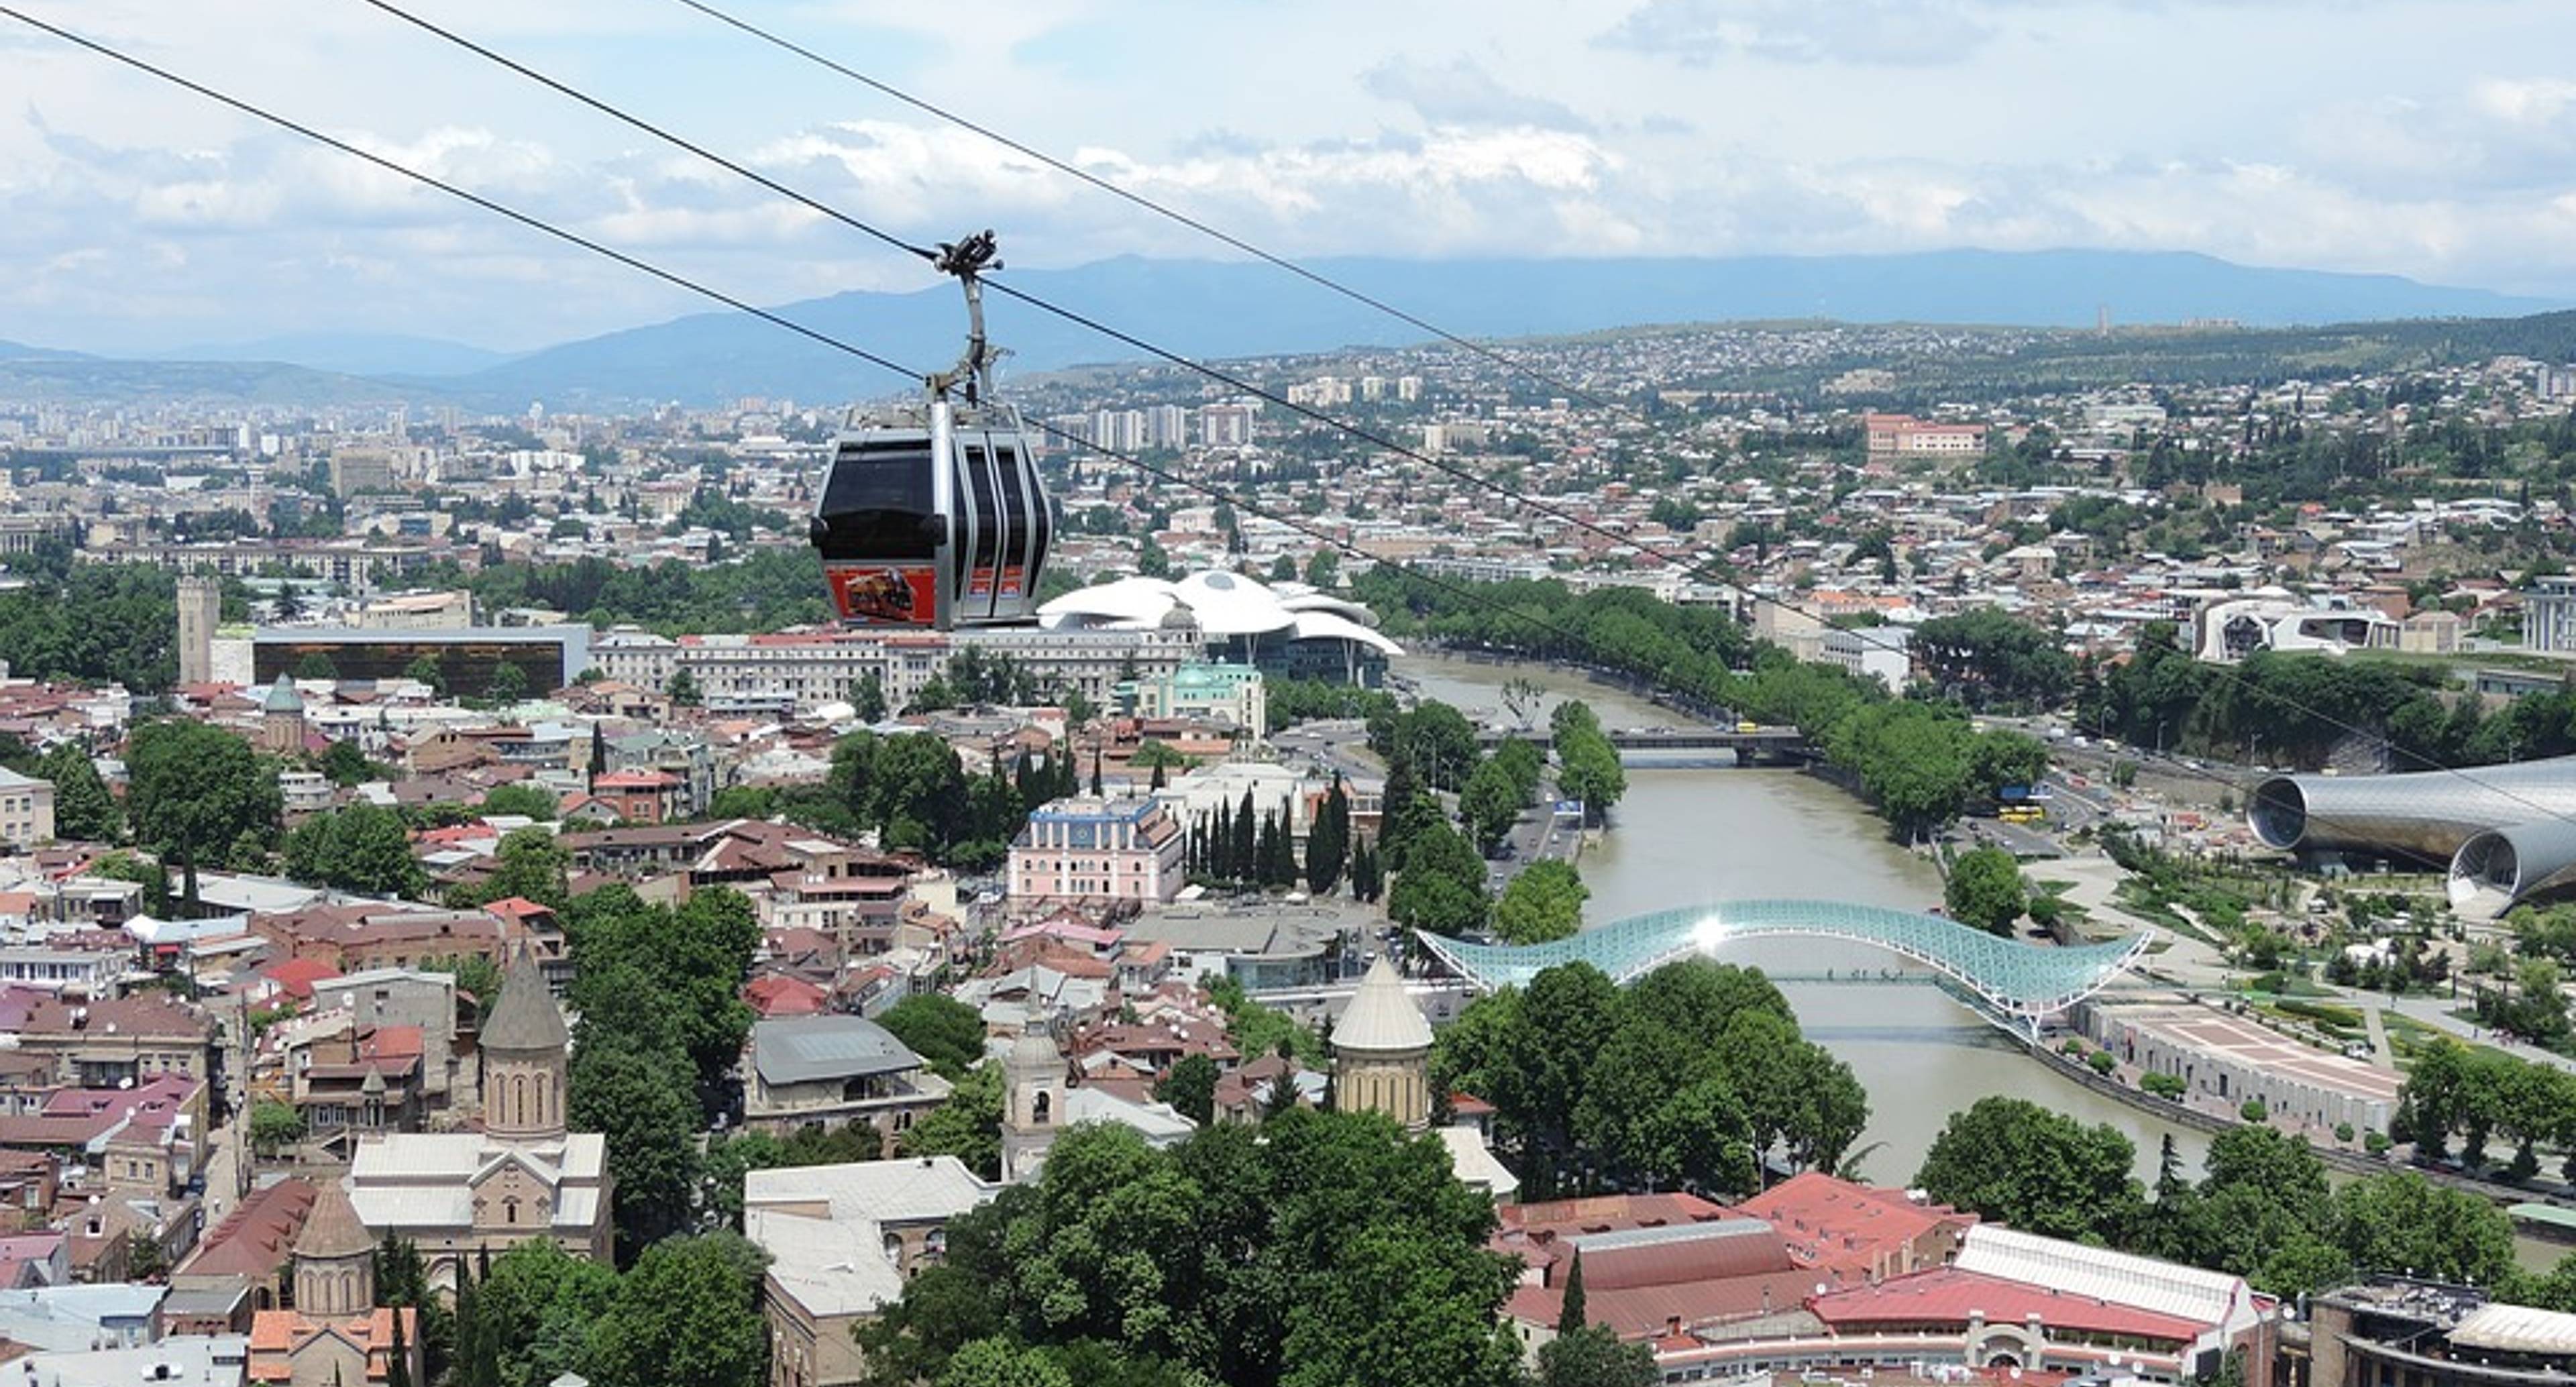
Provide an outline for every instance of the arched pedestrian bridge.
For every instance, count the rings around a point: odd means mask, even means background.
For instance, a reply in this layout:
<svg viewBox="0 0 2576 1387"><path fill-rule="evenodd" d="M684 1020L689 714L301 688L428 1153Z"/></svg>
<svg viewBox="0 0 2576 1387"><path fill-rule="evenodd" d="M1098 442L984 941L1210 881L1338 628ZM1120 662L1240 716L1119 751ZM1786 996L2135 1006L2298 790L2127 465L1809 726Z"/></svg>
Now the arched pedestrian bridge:
<svg viewBox="0 0 2576 1387"><path fill-rule="evenodd" d="M1872 945L1929 968L1975 999L1996 1020L2028 1027L2103 989L2133 965L2151 941L2143 934L2099 944L2063 948L2039 946L1993 935L1945 917L1848 903L1810 900L1749 900L1693 906L1630 917L1565 939L1529 946L1479 945L1425 934L1420 939L1435 955L1483 989L1524 985L1547 967L1575 961L1589 962L1621 985L1672 960L1707 951L1734 940L1786 937L1836 939Z"/></svg>

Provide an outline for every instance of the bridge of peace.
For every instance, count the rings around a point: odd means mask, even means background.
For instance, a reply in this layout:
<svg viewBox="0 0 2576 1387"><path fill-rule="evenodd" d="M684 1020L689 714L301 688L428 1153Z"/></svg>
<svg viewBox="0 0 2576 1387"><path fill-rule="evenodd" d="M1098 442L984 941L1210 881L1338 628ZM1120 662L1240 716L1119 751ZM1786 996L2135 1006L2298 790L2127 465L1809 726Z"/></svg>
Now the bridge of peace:
<svg viewBox="0 0 2576 1387"><path fill-rule="evenodd" d="M1425 934L1420 937L1425 948L1480 990L1525 986L1542 970L1565 963L1587 962L1621 985L1671 961L1716 950L1732 941L1772 938L1815 938L1872 945L1922 968L2000 1027L2035 1043L2040 1023L2112 985L2142 957L2151 940L2144 934L2078 947L2047 947L1999 937L1941 916L1823 900L1747 900L1699 905L1634 916L1549 943L1519 946L1477 944ZM1864 982L1909 980L1921 974L1874 975L1856 971L1844 976L1797 980Z"/></svg>

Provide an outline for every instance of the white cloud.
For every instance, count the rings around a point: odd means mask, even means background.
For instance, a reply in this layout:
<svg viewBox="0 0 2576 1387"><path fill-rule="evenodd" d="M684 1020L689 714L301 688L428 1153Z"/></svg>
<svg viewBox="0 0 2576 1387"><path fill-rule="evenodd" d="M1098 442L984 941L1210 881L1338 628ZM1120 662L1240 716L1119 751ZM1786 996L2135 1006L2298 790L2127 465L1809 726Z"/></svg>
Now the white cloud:
<svg viewBox="0 0 2576 1387"><path fill-rule="evenodd" d="M2576 50L2576 8L2491 0L1632 0L1625 13L1553 0L1312 0L1304 7L1141 0L993 0L968 44L943 16L884 0L810 0L745 13L1128 186L1287 255L1694 255L2087 245L2192 250L2264 263L2382 271L2576 297L2576 83L2498 57ZM423 332L512 347L698 309L702 303L334 152L311 147L75 51L0 26L17 113L0 115L0 252L29 272L0 282L0 335L73 345L338 327ZM75 24L377 151L762 302L926 282L901 255L361 7L278 0L30 0ZM995 225L1014 266L1066 265L1120 254L1215 255L1209 242L966 133L782 58L675 6L616 0L412 0L427 14L918 243Z"/></svg>
<svg viewBox="0 0 2576 1387"><path fill-rule="evenodd" d="M1361 74L1361 85L1369 94L1410 108L1429 125L1470 127L1523 126L1589 133L1595 126L1561 102L1516 91L1501 83L1472 58L1461 56L1441 65L1391 57Z"/></svg>

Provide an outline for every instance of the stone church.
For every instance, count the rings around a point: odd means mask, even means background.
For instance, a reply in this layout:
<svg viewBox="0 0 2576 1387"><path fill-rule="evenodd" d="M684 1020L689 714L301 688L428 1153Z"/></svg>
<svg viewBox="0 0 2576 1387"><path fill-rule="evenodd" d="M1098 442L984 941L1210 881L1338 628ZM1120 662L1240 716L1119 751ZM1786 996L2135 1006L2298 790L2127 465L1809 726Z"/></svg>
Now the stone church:
<svg viewBox="0 0 2576 1387"><path fill-rule="evenodd" d="M359 1145L349 1181L350 1198L370 1235L397 1235L415 1243L435 1285L451 1288L459 1260L487 1250L496 1256L521 1241L546 1237L571 1254L605 1262L612 1257L611 1187L601 1135L566 1131L568 1028L532 957L523 952L510 966L501 996L480 1037L483 1123L481 1132L385 1135Z"/></svg>

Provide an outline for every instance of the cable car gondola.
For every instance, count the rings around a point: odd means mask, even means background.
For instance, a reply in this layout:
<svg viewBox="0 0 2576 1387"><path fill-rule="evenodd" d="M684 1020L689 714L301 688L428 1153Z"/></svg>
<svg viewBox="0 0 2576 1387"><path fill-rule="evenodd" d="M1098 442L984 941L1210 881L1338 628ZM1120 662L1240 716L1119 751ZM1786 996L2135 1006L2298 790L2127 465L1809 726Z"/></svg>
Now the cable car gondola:
<svg viewBox="0 0 2576 1387"><path fill-rule="evenodd" d="M987 344L978 274L998 265L992 231L940 248L937 267L960 278L968 306L970 340L956 368L927 378L924 406L864 416L856 409L840 434L809 528L835 607L847 625L936 629L1032 623L1053 525L1050 503L1032 453L1031 438L1015 408L991 398L988 374L999 351Z"/></svg>

